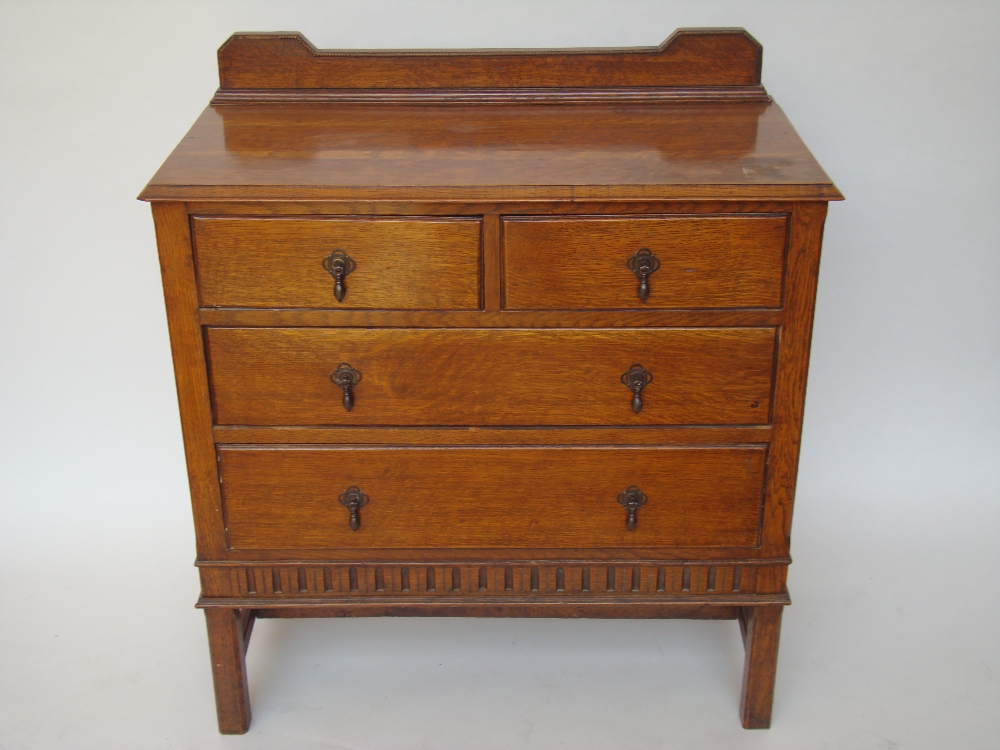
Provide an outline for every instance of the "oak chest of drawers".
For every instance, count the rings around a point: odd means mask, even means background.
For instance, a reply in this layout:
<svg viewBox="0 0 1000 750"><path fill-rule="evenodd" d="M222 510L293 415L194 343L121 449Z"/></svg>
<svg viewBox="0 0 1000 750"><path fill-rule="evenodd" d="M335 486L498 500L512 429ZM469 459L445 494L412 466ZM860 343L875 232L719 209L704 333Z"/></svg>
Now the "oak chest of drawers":
<svg viewBox="0 0 1000 750"><path fill-rule="evenodd" d="M658 48L623 50L367 53L317 51L299 34L237 34L219 50L221 89L140 197L153 203L188 464L220 731L242 733L250 722L244 654L256 616L428 615L738 618L747 648L741 718L746 728L769 726L789 539L821 237L827 202L841 197L760 84L761 47L741 29L680 30Z"/></svg>

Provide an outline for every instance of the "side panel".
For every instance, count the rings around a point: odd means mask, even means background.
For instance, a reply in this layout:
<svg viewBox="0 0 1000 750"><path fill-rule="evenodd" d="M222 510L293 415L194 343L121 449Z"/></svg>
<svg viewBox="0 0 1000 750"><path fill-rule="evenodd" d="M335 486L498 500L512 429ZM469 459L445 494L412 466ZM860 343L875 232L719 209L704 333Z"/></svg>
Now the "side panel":
<svg viewBox="0 0 1000 750"><path fill-rule="evenodd" d="M212 414L202 332L198 317L198 295L192 259L190 229L185 205L181 203L153 203L152 210L155 224L170 336L195 525L198 558L218 558L225 550L225 538L221 500L212 430Z"/></svg>

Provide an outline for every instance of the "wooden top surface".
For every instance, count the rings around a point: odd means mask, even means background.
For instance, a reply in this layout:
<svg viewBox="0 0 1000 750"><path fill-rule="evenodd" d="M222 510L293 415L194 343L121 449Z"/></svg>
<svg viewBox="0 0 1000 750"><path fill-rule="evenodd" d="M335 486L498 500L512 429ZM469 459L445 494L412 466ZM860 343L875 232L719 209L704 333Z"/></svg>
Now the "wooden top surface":
<svg viewBox="0 0 1000 750"><path fill-rule="evenodd" d="M139 197L146 200L279 199L497 200L594 198L641 199L725 198L838 200L841 196L776 104L702 103L630 106L596 105L467 105L305 104L219 105L207 108Z"/></svg>
<svg viewBox="0 0 1000 750"><path fill-rule="evenodd" d="M139 197L148 200L309 200L315 199L496 201L590 199L678 200L704 198L838 200L841 196L760 84L761 46L741 29L679 30L658 47L625 50L453 51L322 51L296 33L236 34L219 50L221 88L215 98Z"/></svg>

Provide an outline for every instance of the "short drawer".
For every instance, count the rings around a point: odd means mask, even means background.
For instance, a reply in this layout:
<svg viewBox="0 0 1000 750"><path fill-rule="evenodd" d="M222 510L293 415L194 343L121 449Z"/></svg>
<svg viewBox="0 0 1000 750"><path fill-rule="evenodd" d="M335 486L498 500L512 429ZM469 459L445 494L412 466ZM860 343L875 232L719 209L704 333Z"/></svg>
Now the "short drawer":
<svg viewBox="0 0 1000 750"><path fill-rule="evenodd" d="M439 548L575 548L756 547L767 457L764 446L612 448L608 447L458 448L254 448L221 446L219 452L226 524L232 550ZM628 529L628 501L637 499L633 530ZM352 529L351 501L364 503L356 508L356 529Z"/></svg>
<svg viewBox="0 0 1000 750"><path fill-rule="evenodd" d="M783 215L673 216L540 218L511 216L503 220L504 305L508 309L621 309L780 308L787 218ZM644 292L639 291L644 268L649 271Z"/></svg>
<svg viewBox="0 0 1000 750"><path fill-rule="evenodd" d="M769 422L771 384L776 338L774 328L527 330L467 329L425 329L209 328L208 339L216 422L231 425L520 425L650 425L761 424ZM632 389L622 380L637 365L651 380L639 392L641 403L636 414ZM340 370L354 379L349 412L334 373Z"/></svg>
<svg viewBox="0 0 1000 750"><path fill-rule="evenodd" d="M481 266L481 220L466 218L253 218L197 217L192 222L201 305L208 307L472 310L480 308ZM338 259L347 272L342 279L342 299L337 300L336 277Z"/></svg>

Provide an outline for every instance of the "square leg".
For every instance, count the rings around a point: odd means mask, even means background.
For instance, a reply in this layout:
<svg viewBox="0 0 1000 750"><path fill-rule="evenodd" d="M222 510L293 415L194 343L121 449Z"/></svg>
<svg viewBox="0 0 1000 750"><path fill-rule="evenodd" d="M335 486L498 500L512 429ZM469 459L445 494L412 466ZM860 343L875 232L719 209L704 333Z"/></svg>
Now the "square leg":
<svg viewBox="0 0 1000 750"><path fill-rule="evenodd" d="M245 659L247 637L253 620L248 611L225 608L206 608L205 612L207 624L219 729L221 734L243 734L249 729L251 715Z"/></svg>
<svg viewBox="0 0 1000 750"><path fill-rule="evenodd" d="M765 729L770 727L782 611L784 605L766 605L764 606L742 607L739 612L739 620L745 647L745 659L740 710L742 726L747 729Z"/></svg>

